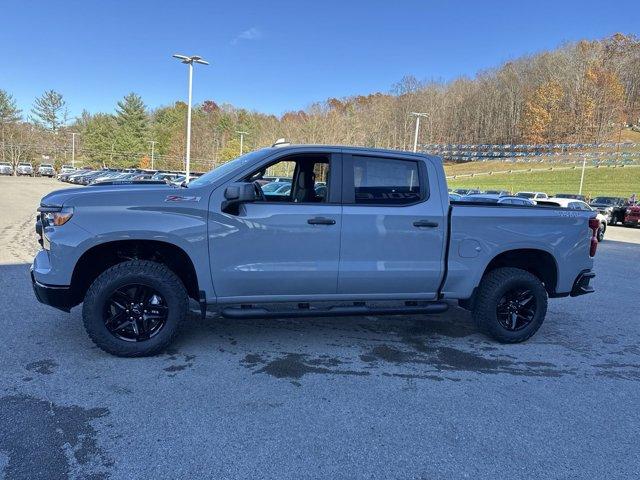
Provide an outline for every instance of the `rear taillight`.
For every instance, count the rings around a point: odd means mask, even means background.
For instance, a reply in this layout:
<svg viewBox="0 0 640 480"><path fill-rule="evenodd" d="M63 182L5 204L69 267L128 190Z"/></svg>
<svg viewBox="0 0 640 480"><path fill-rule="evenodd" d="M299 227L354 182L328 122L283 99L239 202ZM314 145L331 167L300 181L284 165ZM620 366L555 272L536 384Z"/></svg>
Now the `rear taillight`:
<svg viewBox="0 0 640 480"><path fill-rule="evenodd" d="M589 219L589 227L592 231L592 236L590 242L590 257L594 257L596 253L598 243L597 236L598 229L600 228L600 224L599 220L595 217Z"/></svg>

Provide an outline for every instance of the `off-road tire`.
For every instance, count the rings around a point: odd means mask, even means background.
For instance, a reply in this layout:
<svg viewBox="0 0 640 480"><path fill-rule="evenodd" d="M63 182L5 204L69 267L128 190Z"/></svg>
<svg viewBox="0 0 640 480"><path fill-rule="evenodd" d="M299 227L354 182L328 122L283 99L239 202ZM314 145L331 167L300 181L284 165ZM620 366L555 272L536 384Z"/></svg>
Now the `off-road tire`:
<svg viewBox="0 0 640 480"><path fill-rule="evenodd" d="M517 343L525 341L535 334L542 324L546 316L548 296L543 283L534 275L524 270L510 267L506 267L493 270L486 274L482 279L472 306L472 317L479 329L486 334L503 343ZM533 320L526 326L520 330L514 331L508 330L499 323L496 310L499 301L506 292L515 287L526 287L533 295L536 308Z"/></svg>
<svg viewBox="0 0 640 480"><path fill-rule="evenodd" d="M120 263L106 270L95 279L85 295L83 307L83 321L86 331L93 342L102 350L113 355L123 357L136 357L149 356L159 353L173 342L186 318L189 310L189 302L187 292L182 282L177 275L163 264L144 260L132 260ZM165 300L168 307L168 313L166 322L160 331L154 336L146 340L138 342L131 342L115 337L107 328L104 323L103 314L105 304L114 290L122 286L136 282L140 282L150 286L159 292Z"/></svg>

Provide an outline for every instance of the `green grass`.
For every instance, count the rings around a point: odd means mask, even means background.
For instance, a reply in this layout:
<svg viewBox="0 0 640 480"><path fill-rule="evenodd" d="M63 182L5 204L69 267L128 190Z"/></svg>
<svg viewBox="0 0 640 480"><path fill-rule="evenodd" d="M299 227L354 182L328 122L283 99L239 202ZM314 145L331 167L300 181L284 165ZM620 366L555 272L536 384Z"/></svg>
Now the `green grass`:
<svg viewBox="0 0 640 480"><path fill-rule="evenodd" d="M515 173L495 173L491 175L481 175L472 177L448 178L449 188L478 188L482 190L491 189L505 189L513 192L522 191L542 191L549 194L562 193L577 193L580 185L581 168L579 167L573 169L548 171L550 170ZM634 193L640 193L640 167L610 167L590 168L586 169L583 189L583 193L592 197L600 195L623 196L627 197ZM452 172L445 166L448 175L452 175L460 172ZM512 168L521 168L516 165Z"/></svg>

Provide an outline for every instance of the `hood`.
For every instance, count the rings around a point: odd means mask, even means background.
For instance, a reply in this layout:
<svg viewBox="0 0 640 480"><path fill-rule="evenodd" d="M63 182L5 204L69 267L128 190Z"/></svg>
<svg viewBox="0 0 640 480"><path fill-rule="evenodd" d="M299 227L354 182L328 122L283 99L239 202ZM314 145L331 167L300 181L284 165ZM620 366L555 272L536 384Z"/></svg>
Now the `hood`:
<svg viewBox="0 0 640 480"><path fill-rule="evenodd" d="M177 187L165 184L154 184L149 185L139 184L131 184L109 185L102 186L98 185L87 187L62 189L51 192L42 198L41 205L52 206L72 206L86 198L99 194L102 196L109 195L120 198L129 194L143 191L150 192L174 192L179 189Z"/></svg>

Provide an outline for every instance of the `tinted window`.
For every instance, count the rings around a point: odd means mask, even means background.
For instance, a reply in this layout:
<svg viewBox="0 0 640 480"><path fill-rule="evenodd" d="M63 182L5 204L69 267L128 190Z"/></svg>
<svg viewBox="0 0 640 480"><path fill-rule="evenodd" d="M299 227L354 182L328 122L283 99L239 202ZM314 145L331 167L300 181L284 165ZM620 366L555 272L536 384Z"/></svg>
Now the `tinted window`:
<svg viewBox="0 0 640 480"><path fill-rule="evenodd" d="M356 204L390 204L399 205L415 203L421 199L419 171L417 162L370 157L353 156L353 175Z"/></svg>

